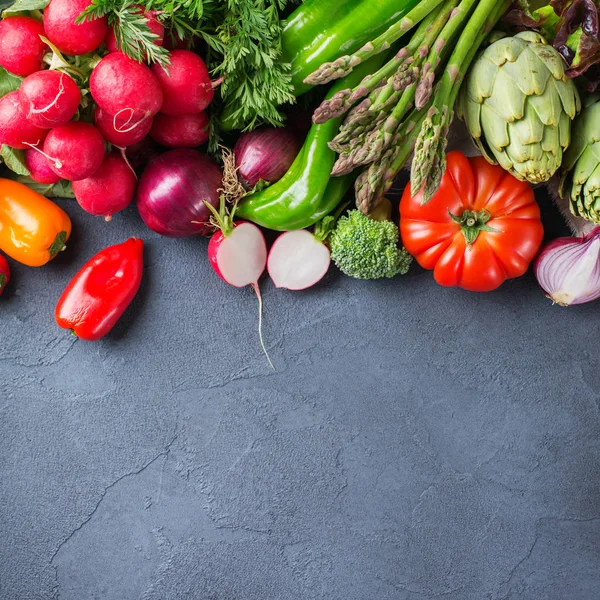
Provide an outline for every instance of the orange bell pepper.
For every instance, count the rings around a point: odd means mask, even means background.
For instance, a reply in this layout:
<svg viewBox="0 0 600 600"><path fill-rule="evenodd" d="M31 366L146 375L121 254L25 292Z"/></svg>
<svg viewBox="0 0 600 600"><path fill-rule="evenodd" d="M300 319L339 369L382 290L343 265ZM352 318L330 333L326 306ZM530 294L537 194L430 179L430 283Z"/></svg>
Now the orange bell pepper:
<svg viewBox="0 0 600 600"><path fill-rule="evenodd" d="M32 267L43 266L62 250L71 233L71 220L61 208L45 197L22 184L11 180L0 178L0 249L16 261Z"/></svg>

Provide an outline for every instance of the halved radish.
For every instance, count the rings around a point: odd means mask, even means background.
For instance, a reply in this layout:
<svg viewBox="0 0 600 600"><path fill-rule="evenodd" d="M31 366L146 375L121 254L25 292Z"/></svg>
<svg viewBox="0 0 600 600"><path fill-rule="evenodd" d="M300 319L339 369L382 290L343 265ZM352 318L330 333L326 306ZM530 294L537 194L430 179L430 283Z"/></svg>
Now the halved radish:
<svg viewBox="0 0 600 600"><path fill-rule="evenodd" d="M214 234L209 242L208 251L210 261L217 275L226 282L235 287L241 288L250 285L256 289L258 295L257 283L265 268L267 260L267 248L264 236L257 226L248 222L240 221L234 224L230 232L220 230Z"/></svg>
<svg viewBox="0 0 600 600"><path fill-rule="evenodd" d="M207 202L204 203L213 215L212 221L219 230L211 237L208 247L208 253L210 262L217 275L225 282L235 287L240 288L250 285L254 290L257 296L259 304L259 321L258 326L260 343L270 365L274 369L273 364L265 347L262 335L262 298L259 287L258 282L266 267L267 257L267 247L263 233L256 225L244 221L232 222L232 215L226 210L224 196L221 196L220 212Z"/></svg>
<svg viewBox="0 0 600 600"><path fill-rule="evenodd" d="M283 233L275 241L268 255L267 270L276 287L292 290L300 290L308 288L319 282L328 271L330 264L330 253L328 247L308 230L302 229Z"/></svg>

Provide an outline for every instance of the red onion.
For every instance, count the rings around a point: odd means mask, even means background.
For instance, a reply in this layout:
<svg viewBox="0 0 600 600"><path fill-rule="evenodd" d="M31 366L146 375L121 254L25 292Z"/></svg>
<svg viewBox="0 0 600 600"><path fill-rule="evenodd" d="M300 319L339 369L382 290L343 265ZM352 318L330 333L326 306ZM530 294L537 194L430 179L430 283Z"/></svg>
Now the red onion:
<svg viewBox="0 0 600 600"><path fill-rule="evenodd" d="M222 184L222 175L219 167L212 159L199 151L188 149L180 149L167 152L152 160L145 169L139 181L137 196L138 210L146 225L155 232L170 237L185 237L193 235L206 235L214 231L209 221L211 215L203 201L207 201L215 207L219 205L219 190Z"/></svg>
<svg viewBox="0 0 600 600"><path fill-rule="evenodd" d="M274 183L283 177L293 162L300 150L301 146L296 135L288 129L264 127L251 132L242 133L234 148L234 152L240 180L247 189L252 189L260 180L270 183Z"/></svg>
<svg viewBox="0 0 600 600"><path fill-rule="evenodd" d="M593 231L583 237L578 238L566 237L557 238L545 246L538 257L534 266L535 274L540 285L550 299L562 306L567 306L585 303L600 298L600 227L596 227Z"/></svg>

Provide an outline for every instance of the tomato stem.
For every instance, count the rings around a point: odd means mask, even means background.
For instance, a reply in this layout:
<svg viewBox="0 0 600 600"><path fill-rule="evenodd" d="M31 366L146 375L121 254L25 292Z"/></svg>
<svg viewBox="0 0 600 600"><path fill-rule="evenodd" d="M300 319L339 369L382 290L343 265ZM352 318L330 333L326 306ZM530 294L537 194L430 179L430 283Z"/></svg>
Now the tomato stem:
<svg viewBox="0 0 600 600"><path fill-rule="evenodd" d="M481 231L492 232L500 232L500 230L488 226L487 223L492 217L491 211L484 209L480 211L470 210L466 209L460 216L454 215L449 209L448 212L453 221L459 225L466 241L467 245L471 245L475 242Z"/></svg>

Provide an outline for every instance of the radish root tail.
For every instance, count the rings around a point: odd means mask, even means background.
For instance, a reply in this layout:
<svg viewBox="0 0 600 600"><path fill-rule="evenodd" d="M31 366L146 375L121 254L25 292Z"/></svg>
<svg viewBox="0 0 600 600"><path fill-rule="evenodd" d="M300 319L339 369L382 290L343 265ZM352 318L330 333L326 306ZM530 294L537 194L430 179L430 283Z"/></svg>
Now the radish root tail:
<svg viewBox="0 0 600 600"><path fill-rule="evenodd" d="M252 283L251 286L255 292L258 300L259 308L259 322L258 327L260 344L263 351L272 369L275 370L275 368L271 360L267 350L264 343L262 333L262 321L263 305L262 298L258 284L259 283Z"/></svg>
<svg viewBox="0 0 600 600"><path fill-rule="evenodd" d="M142 117L141 119L136 122L133 122L135 112L133 108L123 108L114 115L113 120L113 129L119 133L128 133L135 130L138 127L147 119L147 116ZM125 121L122 128L118 126L117 121L121 116L121 113L129 112L129 117Z"/></svg>
<svg viewBox="0 0 600 600"><path fill-rule="evenodd" d="M41 140L36 143L37 144L33 144L26 142L22 143L27 146L44 156L46 159L54 164L55 168L59 169L63 167L63 162L58 159L50 156L42 151L38 146L41 142Z"/></svg>
<svg viewBox="0 0 600 600"><path fill-rule="evenodd" d="M56 96L51 103L44 107L39 109L35 109L32 107L27 115L28 117L32 115L45 113L57 105L60 98L65 92L63 81L64 73L61 74L59 81L59 88Z"/></svg>

